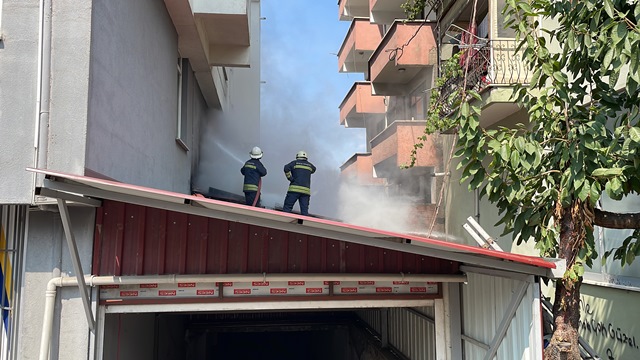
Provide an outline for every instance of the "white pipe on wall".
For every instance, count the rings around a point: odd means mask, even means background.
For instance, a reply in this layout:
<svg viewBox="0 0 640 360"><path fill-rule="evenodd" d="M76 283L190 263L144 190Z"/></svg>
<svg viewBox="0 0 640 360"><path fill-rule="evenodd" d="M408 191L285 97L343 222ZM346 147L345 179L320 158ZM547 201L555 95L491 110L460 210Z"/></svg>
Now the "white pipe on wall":
<svg viewBox="0 0 640 360"><path fill-rule="evenodd" d="M136 276L85 276L85 282L91 287L103 285L133 285L153 283L164 284L175 284L179 282L226 282L277 281L287 281L293 279L301 281L355 281L364 279L374 281L415 281L424 282L428 281L439 282L454 282L458 283L466 281L466 275L443 275L437 274L431 275L409 274L318 274L227 274L205 275L158 275ZM48 282L46 291L43 323L39 357L39 360L49 360L49 354L52 330L57 287L78 286L78 280L74 277L58 277L52 279Z"/></svg>
<svg viewBox="0 0 640 360"><path fill-rule="evenodd" d="M36 89L35 119L34 130L34 157L33 162L35 168L46 168L46 155L48 139L49 106L50 96L50 70L51 48L51 0L40 0L39 13L38 54L37 68ZM37 175L34 175L34 189L36 184Z"/></svg>
<svg viewBox="0 0 640 360"><path fill-rule="evenodd" d="M42 85L42 73L43 51L43 43L44 21L44 6L45 0L41 0L39 7L39 19L38 42L38 53L36 85L36 102L35 111L36 109L34 132L34 149L36 149L35 155L34 162L37 166L37 153L39 130L41 93Z"/></svg>
<svg viewBox="0 0 640 360"><path fill-rule="evenodd" d="M3 39L2 24L3 0L0 0L0 43Z"/></svg>

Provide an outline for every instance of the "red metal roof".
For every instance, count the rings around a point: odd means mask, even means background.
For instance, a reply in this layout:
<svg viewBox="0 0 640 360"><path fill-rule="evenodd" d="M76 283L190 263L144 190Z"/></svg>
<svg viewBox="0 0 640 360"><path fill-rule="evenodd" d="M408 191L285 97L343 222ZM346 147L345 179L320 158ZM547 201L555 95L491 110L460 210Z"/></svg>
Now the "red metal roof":
<svg viewBox="0 0 640 360"><path fill-rule="evenodd" d="M95 232L93 275L111 275L194 274L327 273L459 274L459 264L453 261L332 239L225 220L108 200L104 200L97 212Z"/></svg>
<svg viewBox="0 0 640 360"><path fill-rule="evenodd" d="M268 229L338 240L352 243L466 263L539 275L547 275L547 269L555 269L555 264L542 258L503 252L439 240L375 229L328 220L220 201L113 181L40 169L26 169L47 176L43 188L71 194L80 194L86 197L105 199L177 212L171 216L186 217L190 214L209 218L243 223ZM411 240L411 244L398 242L397 240ZM180 249L167 249L167 251L176 251Z"/></svg>

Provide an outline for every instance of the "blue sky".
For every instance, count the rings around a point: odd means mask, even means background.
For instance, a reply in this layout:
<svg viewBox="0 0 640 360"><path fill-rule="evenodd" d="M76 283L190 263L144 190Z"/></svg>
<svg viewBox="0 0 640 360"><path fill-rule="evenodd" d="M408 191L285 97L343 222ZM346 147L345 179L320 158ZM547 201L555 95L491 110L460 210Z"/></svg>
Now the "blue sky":
<svg viewBox="0 0 640 360"><path fill-rule="evenodd" d="M331 198L335 190L339 168L353 153L365 151L364 130L343 128L339 123L339 105L354 82L363 79L363 75L339 73L336 55L351 23L338 20L338 10L337 1L261 0L262 17L267 18L261 22L261 78L265 83L261 85L261 142L265 152L264 163L270 171L270 178L278 177L285 162L293 160L296 152L303 149L309 153L309 158L319 169L313 180L312 190L320 196L312 196L311 213L333 213L329 205L336 200ZM272 186L265 184L267 198L270 190L279 201L286 191L286 182L279 181Z"/></svg>

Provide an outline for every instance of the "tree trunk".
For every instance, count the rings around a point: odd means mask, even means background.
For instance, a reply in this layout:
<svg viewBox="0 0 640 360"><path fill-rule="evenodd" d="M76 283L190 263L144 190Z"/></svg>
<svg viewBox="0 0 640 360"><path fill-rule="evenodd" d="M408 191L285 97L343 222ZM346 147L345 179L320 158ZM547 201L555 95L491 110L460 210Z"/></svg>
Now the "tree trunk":
<svg viewBox="0 0 640 360"><path fill-rule="evenodd" d="M578 342L578 332L580 316L580 287L582 283L582 277L576 281L566 277L555 282L555 297L553 306L554 320L554 330L550 343L544 351L544 360L581 360ZM577 209L578 205L574 204L571 208L564 208L562 217L558 256L566 260L568 269L574 265L577 254L584 241L584 230L580 229L582 222L580 218L581 214Z"/></svg>

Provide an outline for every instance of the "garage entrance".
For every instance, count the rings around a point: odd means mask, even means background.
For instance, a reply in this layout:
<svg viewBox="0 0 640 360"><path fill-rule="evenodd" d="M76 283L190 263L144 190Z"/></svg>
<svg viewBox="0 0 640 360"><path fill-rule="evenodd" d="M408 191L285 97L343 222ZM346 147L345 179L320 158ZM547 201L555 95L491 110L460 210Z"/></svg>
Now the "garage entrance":
<svg viewBox="0 0 640 360"><path fill-rule="evenodd" d="M382 349L379 336L353 311L328 310L312 312L269 312L217 313L213 314L193 313L184 314L166 313L136 314L107 314L105 324L104 359L139 360L234 359L295 360L299 359L322 360L328 359L341 360L397 360L402 359L390 349Z"/></svg>

